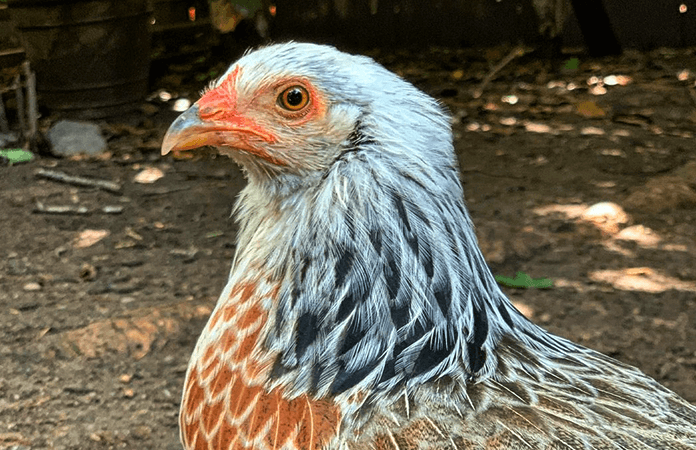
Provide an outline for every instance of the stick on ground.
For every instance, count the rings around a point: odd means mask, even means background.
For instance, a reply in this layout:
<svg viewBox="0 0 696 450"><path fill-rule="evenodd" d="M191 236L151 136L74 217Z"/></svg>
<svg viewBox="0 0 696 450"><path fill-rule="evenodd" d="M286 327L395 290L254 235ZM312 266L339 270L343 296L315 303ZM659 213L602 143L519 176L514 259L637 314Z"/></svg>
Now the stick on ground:
<svg viewBox="0 0 696 450"><path fill-rule="evenodd" d="M80 186L94 187L114 193L120 193L121 189L121 185L117 183L105 180L95 179L78 176L73 176L62 172L45 169L40 169L35 172L37 176L59 182Z"/></svg>
<svg viewBox="0 0 696 450"><path fill-rule="evenodd" d="M521 46L517 46L499 63L489 72L479 86L474 90L473 94L473 98L480 98L487 85L494 79L498 72L518 56L522 56L525 52L525 48Z"/></svg>

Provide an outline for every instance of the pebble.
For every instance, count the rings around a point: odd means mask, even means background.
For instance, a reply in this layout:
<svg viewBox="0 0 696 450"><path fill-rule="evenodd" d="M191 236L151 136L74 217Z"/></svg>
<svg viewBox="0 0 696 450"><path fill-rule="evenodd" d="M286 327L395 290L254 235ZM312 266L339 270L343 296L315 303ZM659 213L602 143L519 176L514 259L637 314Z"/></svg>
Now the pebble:
<svg viewBox="0 0 696 450"><path fill-rule="evenodd" d="M101 133L100 127L94 123L88 122L64 120L60 120L49 129L47 137L55 154L62 156L70 156L80 154L95 155L103 153L107 150L107 143Z"/></svg>
<svg viewBox="0 0 696 450"><path fill-rule="evenodd" d="M141 425L133 429L133 436L140 439L145 439L149 438L152 433L152 428L146 425Z"/></svg>
<svg viewBox="0 0 696 450"><path fill-rule="evenodd" d="M42 289L42 287L39 283L35 282L29 282L24 285L23 288L24 291L38 291Z"/></svg>
<svg viewBox="0 0 696 450"><path fill-rule="evenodd" d="M15 133L0 133L0 148L5 148L18 142L19 140L19 136Z"/></svg>
<svg viewBox="0 0 696 450"><path fill-rule="evenodd" d="M119 381L122 383L126 384L130 382L132 378L132 375L127 374L123 374L119 376Z"/></svg>

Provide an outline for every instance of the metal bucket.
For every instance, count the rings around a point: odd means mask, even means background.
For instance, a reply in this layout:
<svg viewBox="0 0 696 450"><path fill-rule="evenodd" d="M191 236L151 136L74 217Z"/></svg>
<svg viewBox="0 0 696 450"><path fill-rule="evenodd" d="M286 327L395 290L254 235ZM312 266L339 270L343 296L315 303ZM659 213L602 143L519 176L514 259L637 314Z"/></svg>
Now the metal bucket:
<svg viewBox="0 0 696 450"><path fill-rule="evenodd" d="M28 57L37 76L37 90L42 104L63 116L87 119L115 116L134 109L147 93L150 52L150 34L149 29L150 11L146 0L9 0L9 10L14 23L21 35Z"/></svg>

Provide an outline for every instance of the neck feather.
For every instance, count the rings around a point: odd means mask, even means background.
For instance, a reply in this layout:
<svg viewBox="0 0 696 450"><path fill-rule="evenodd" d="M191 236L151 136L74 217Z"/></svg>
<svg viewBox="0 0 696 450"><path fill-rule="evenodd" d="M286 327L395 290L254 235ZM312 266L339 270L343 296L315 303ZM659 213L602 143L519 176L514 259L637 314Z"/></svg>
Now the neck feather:
<svg viewBox="0 0 696 450"><path fill-rule="evenodd" d="M461 186L454 160L438 171L394 169L380 151L346 152L324 177L284 195L270 195L264 187L251 183L240 199L238 217L242 217L238 258L233 271L260 270L279 283L278 299L273 306L264 345L278 356L271 373L275 382L292 387L297 395L305 391L318 395L350 395L365 389L377 396L447 376L461 378L466 383L490 376L497 366L495 350L500 339L514 328L525 329L533 327L513 308L498 287L478 248L471 221L464 206Z"/></svg>
<svg viewBox="0 0 696 450"><path fill-rule="evenodd" d="M448 134L432 155L440 161L423 163L415 153L387 154L398 145L381 146L382 139L365 136L363 128L355 127L360 136L352 136L350 145L322 176L264 184L252 180L240 198L237 211L241 221L238 254L232 271L242 278L249 272L262 273L279 285L277 300L272 306L263 343L267 351L278 355L271 372L271 384L283 385L291 395L345 396L369 401L442 378L458 379L463 385L493 376L498 365L496 349L502 338L511 335L546 347L553 339L519 314L499 289L479 249L465 203ZM401 158L399 167L393 167L394 158ZM360 396L361 392L370 392L370 400Z"/></svg>

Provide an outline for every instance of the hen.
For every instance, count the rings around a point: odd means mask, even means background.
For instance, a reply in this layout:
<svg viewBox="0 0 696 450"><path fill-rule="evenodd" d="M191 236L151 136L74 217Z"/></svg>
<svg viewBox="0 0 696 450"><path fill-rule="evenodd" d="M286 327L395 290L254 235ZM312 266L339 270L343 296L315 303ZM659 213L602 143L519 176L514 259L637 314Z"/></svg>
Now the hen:
<svg viewBox="0 0 696 450"><path fill-rule="evenodd" d="M181 436L186 449L386 450L445 449L457 450L530 449L696 449L696 408L636 369L547 332L528 321L511 304L498 287L478 247L465 205L453 148L449 118L437 102L366 57L345 54L327 46L289 43L266 46L243 56L170 126L163 143L162 153L211 145L238 161L249 179L235 206L241 230L229 280L195 348L187 374L180 415Z"/></svg>

